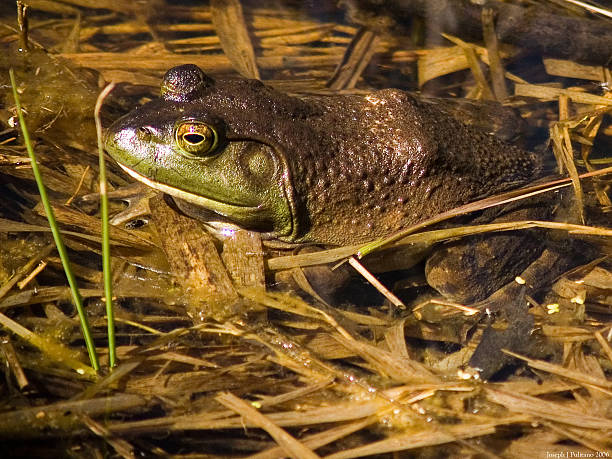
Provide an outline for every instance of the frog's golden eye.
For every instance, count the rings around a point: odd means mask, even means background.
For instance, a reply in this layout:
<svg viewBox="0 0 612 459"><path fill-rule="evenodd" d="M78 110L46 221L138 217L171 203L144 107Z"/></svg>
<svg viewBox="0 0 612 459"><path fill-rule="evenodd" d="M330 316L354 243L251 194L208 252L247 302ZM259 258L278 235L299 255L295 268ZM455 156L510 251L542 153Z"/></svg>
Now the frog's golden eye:
<svg viewBox="0 0 612 459"><path fill-rule="evenodd" d="M190 120L182 123L176 128L175 135L176 142L181 149L188 153L198 156L206 156L214 153L218 143L218 135L215 129L210 125L197 121Z"/></svg>

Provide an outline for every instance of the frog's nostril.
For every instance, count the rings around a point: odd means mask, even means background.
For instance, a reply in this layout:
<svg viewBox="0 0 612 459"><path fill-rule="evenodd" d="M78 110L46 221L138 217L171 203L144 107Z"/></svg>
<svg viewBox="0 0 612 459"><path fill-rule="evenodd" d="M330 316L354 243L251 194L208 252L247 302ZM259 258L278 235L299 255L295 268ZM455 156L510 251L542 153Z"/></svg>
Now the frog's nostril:
<svg viewBox="0 0 612 459"><path fill-rule="evenodd" d="M146 126L141 126L136 130L136 134L137 138L141 141L146 142L150 140L152 136L152 132L150 128Z"/></svg>

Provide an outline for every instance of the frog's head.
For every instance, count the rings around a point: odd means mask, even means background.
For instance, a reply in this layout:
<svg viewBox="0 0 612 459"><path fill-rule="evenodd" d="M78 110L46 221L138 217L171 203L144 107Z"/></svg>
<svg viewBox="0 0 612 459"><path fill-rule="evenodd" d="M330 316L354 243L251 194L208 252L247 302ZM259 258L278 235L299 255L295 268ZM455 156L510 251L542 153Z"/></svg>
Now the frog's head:
<svg viewBox="0 0 612 459"><path fill-rule="evenodd" d="M243 129L238 131L230 125L249 117L243 124L252 124L253 113L241 115L240 89L233 91L226 90L221 96L215 95L216 83L195 65L183 65L169 70L164 77L161 87L161 98L148 103L116 121L106 132L105 149L131 176L156 189L219 215L230 221L246 228L271 232L274 236L291 241L297 232L289 171L284 156L274 141L262 138L257 132ZM235 107L230 115L214 106L225 102ZM257 110L252 103L244 102L242 112ZM261 84L249 83L235 86L247 90Z"/></svg>

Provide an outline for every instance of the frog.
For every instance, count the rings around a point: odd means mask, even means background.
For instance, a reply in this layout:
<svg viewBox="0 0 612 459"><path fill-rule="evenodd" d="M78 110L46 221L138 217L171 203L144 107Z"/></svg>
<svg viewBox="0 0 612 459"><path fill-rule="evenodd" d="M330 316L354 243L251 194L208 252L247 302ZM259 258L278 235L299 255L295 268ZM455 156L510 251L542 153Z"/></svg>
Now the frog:
<svg viewBox="0 0 612 459"><path fill-rule="evenodd" d="M448 210L491 195L524 186L542 176L543 164L541 157L461 121L436 104L400 89L381 89L362 94L286 94L257 80L240 78L212 78L195 65L187 64L171 68L162 78L161 95L115 121L106 131L105 149L131 177L173 197L181 211L194 217L260 232L263 237L291 244L318 244L326 247L362 244L384 236ZM511 280L532 261L539 249L526 249L525 235L498 234L444 245L426 260L427 282L445 296L464 302L481 300ZM542 213L540 204L526 204L494 216L499 219L532 218ZM495 273L492 280L483 281L482 273L489 275L497 268L504 273ZM517 262L499 261L498 252ZM501 253L494 247L505 246Z"/></svg>

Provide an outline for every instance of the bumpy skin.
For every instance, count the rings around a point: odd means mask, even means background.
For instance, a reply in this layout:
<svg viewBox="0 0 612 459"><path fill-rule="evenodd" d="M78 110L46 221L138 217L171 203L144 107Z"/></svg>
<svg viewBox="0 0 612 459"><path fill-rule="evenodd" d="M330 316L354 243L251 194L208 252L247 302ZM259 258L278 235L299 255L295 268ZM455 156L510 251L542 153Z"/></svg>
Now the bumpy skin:
<svg viewBox="0 0 612 459"><path fill-rule="evenodd" d="M538 173L539 167L537 160L533 155L503 143L496 138L467 127L434 107L398 90L382 90L365 97L320 98L315 100L322 113L313 124L325 136L320 140L327 148L304 151L294 165L294 185L298 195L307 197L303 203L310 220L309 238L341 244L363 242L481 197L520 185Z"/></svg>
<svg viewBox="0 0 612 459"><path fill-rule="evenodd" d="M459 205L524 184L540 173L540 163L536 156L463 124L435 106L399 90L385 89L365 96L351 95L293 97L270 88L255 80L231 79L214 81L194 65L185 65L169 70L162 84L162 98L148 103L122 118L109 128L106 142L107 150L119 163L149 179L210 200L197 203L244 227L260 230L286 242L311 242L342 245L365 242ZM219 146L207 157L191 158L176 145L174 130L179 119L200 120L214 126L219 136ZM219 208L210 202L230 203Z"/></svg>

